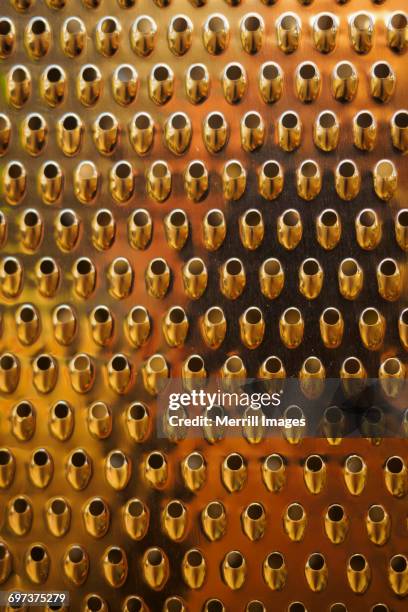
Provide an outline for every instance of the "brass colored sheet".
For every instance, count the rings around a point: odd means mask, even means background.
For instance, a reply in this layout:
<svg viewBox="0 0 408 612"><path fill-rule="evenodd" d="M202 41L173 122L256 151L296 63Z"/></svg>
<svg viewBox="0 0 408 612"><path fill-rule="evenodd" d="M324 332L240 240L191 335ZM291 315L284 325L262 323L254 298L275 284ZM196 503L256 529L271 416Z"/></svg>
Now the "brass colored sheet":
<svg viewBox="0 0 408 612"><path fill-rule="evenodd" d="M348 439L333 447L324 438L307 438L296 446L276 437L252 445L236 436L212 445L200 438L173 443L155 436L156 401L143 387L141 367L152 354L163 354L173 377L180 377L182 364L191 354L200 354L210 375L217 373L229 355L240 354L250 377L255 377L262 362L271 354L281 358L288 376L297 376L306 357L319 356L329 377L337 379L344 359L358 356L373 379L388 356L407 360L398 333L398 317L407 304L407 259L394 237L394 216L406 205L408 194L407 157L391 145L390 120L396 111L407 108L407 55L394 53L386 44L386 20L392 12L406 9L402 0L387 0L382 5L363 0L342 4L324 0L305 6L295 0L281 0L272 6L257 0L244 0L236 6L221 0L210 0L202 7L176 0L162 9L150 0L139 0L126 10L115 0L103 0L97 8L86 8L81 0L68 0L61 10L49 8L50 1L36 0L28 11L17 12L9 0L1 0L0 15L13 21L17 45L11 57L0 60L1 89L0 111L9 117L12 127L11 145L0 161L2 173L10 161L20 161L27 172L26 196L18 206L7 205L4 190L0 202L9 229L0 257L17 257L24 269L24 290L13 299L0 294L2 318L1 353L13 353L21 363L21 376L15 392L1 394L0 446L9 450L15 458L15 475L8 487L0 490L0 537L13 556L13 570L0 589L70 590L71 610L140 610L125 606L126 596L142 597L148 610L204 610L206 600L218 597L228 611L243 611L251 600L260 600L268 611L285 612L291 603L301 601L309 612L322 612L342 601L349 611L368 611L380 601L394 612L406 611L406 599L397 597L388 584L388 565L393 554L407 554L407 503L387 493L383 476L386 459L395 454L407 461L406 439L384 439L378 446L366 439ZM358 92L351 104L335 101L330 91L330 75L336 63L350 60L359 74ZM347 21L356 10L369 12L375 19L374 45L368 54L357 54L350 45ZM56 124L65 113L77 113L84 125L83 144L78 154L68 158L57 145ZM369 351L362 345L357 319L366 307L376 307L386 319L386 336L379 350ZM336 49L326 56L313 47L311 21L318 12L334 13L340 22ZM27 56L23 32L32 17L44 16L53 32L49 53L38 61ZM338 148L326 154L313 144L312 126L319 113L327 109L336 113L341 127ZM213 57L203 48L202 27L212 13L224 14L230 26L230 43L225 52ZM248 277L245 290L237 300L227 299L219 289L219 267L231 256L242 260ZM192 125L191 144L183 155L172 154L164 140L164 123L175 112L187 113ZM226 338L219 350L208 349L200 334L199 319L211 305L223 308L228 326ZM29 113L40 113L48 126L48 144L39 157L31 157L22 146L21 124ZM120 140L111 156L101 156L92 140L92 126L101 113L111 112L119 122ZM125 205L114 203L109 188L109 170L122 159L131 163L135 172L135 193ZM396 91L388 103L378 103L369 94L370 67L379 60L390 63L396 75ZM39 82L44 69L54 63L66 73L67 91L64 103L53 109L40 97ZM148 547L161 547L169 558L169 578L163 588L154 591L143 577L142 558ZM56 161L64 174L64 192L57 204L45 205L39 195L37 181L42 163ZM254 350L242 346L238 318L249 306L259 306L267 323L264 341ZM303 104L295 94L295 70L302 61L315 62L321 74L321 93L313 103ZM156 46L150 56L141 58L132 51L128 32L138 16L149 15L157 24ZM102 74L103 94L96 105L87 109L76 96L76 79L84 64L95 64ZM296 192L295 170L306 158L317 161L323 177L323 188L314 201L304 201ZM81 204L74 192L74 171L83 160L92 160L100 174L99 192L93 204ZM162 333L162 318L174 304L184 307L190 323L187 339L180 348L168 348ZM341 260L355 257L364 272L364 288L356 300L345 300L338 291L337 272ZM277 299L269 300L259 292L258 268L269 256L279 259L286 273L284 289ZM334 188L334 169L344 159L352 159L361 172L361 190L353 201L341 201ZM366 207L374 209L383 225L382 241L371 251L359 247L353 220ZM114 100L111 83L113 73L120 64L130 64L137 71L139 84L135 102L123 107ZM137 112L148 112L154 120L155 136L152 149L143 157L136 154L129 140L128 126ZM315 239L315 218L328 207L337 210L343 227L340 243L332 250L324 250ZM275 61L285 74L283 96L272 105L262 102L257 80L262 63ZM395 258L402 274L400 299L388 302L378 295L376 269L383 258ZM306 323L303 341L297 349L286 349L279 336L278 318L288 306L299 308ZM146 194L146 172L155 160L166 160L172 174L172 194L160 204ZM144 538L136 542L124 530L123 509L130 498L140 498L150 510L150 525ZM285 11L295 12L302 24L300 48L286 55L277 47L275 22ZM346 321L343 343L336 349L324 348L318 324L323 308L338 307ZM174 72L174 95L165 105L156 105L149 96L147 82L154 65L165 62ZM300 211L304 235L298 247L290 252L277 242L277 218L290 207ZM32 73L32 95L20 110L7 103L7 74L20 63ZM266 232L260 247L252 251L244 248L238 232L239 217L250 207L262 212ZM224 98L220 77L229 62L241 63L248 76L247 92L241 102L232 106ZM257 174L263 162L273 159L281 164L285 177L283 193L269 202L258 193ZM231 134L223 151L210 154L203 142L203 120L214 111L224 113ZM298 112L304 128L300 147L292 152L282 151L277 142L278 119L285 110ZM171 499L181 499L187 510L187 535L175 543L162 531L161 512ZM223 210L227 225L227 237L219 249L210 253L202 243L202 217L214 207ZM103 577L102 559L108 546L121 546L128 559L128 575L124 585L113 589ZM317 258L324 271L323 287L317 299L308 300L298 290L298 267L308 257ZM61 51L60 29L71 15L81 19L87 31L85 51L73 60ZM391 518L391 539L383 546L375 546L366 535L365 515L372 504L382 504ZM78 243L70 252L62 251L56 241L55 219L62 209L72 209L82 221ZM186 96L184 80L187 69L194 63L206 64L210 77L210 95L202 104L193 105ZM209 192L200 203L187 199L182 176L192 160L202 160L209 172ZM182 266L193 257L202 258L208 271L208 287L198 300L189 299L183 287ZM103 538L92 537L84 527L83 510L92 497L101 497L110 508L110 526ZM353 145L352 118L361 110L370 110L377 121L377 140L372 151L360 151ZM129 246L127 222L136 208L147 209L153 221L153 239L144 251ZM398 173L398 189L388 203L374 194L372 172L376 163L383 158L393 161ZM245 192L237 202L224 200L221 176L227 160L239 159L248 174ZM243 50L239 30L242 17L254 11L263 17L266 32L261 50L252 56ZM167 29L171 19L182 13L193 21L192 47L180 57L168 50ZM221 466L227 454L240 452L248 467L247 483L240 492L229 493L221 482ZM133 288L127 297L117 300L109 291L108 268L117 257L126 257L134 271ZM248 153L241 148L240 121L249 110L259 112L265 123L265 142L258 150ZM225 504L227 532L219 541L209 542L201 526L200 512L214 499ZM71 509L70 528L61 538L53 536L45 524L45 504L54 496L63 496ZM40 335L32 344L24 345L17 339L15 313L22 303L33 303L41 321ZM324 516L329 504L342 504L351 522L346 542L333 545L324 533ZM193 494L184 486L180 464L191 451L201 452L208 467L204 488ZM125 331L125 318L136 304L148 309L152 331L144 346L135 349ZM96 27L105 16L113 16L123 28L117 53L105 58L96 48ZM117 492L105 478L105 462L110 451L121 449L132 464L129 484ZM261 463L270 453L279 453L286 461L287 482L280 493L269 493L262 480ZM164 218L176 207L186 211L190 235L181 251L170 248L164 233ZM145 272L152 259L164 257L171 271L170 289L161 300L146 291ZM89 556L89 574L79 587L65 577L62 559L72 544L83 546ZM21 537L10 530L7 517L9 500L23 494L33 506L32 528ZM92 461L92 475L84 490L75 490L67 480L67 459L75 449L84 449ZM43 544L50 557L49 576L42 585L31 584L25 566L25 554L34 542ZM125 414L131 402L146 403L152 422L147 440L138 444L128 434ZM108 250L97 250L92 240L92 221L98 209L110 209L116 222L116 237ZM347 558L356 553L366 556L372 575L368 590L360 596L351 591L346 577ZM245 585L235 592L223 582L220 567L227 552L239 550L247 562ZM68 303L77 315L77 333L66 347L55 340L52 318L55 307ZM79 353L87 353L95 367L95 381L88 393L77 393L71 383L69 363ZM316 496L307 491L303 478L303 463L310 454L320 454L327 465L327 486ZM359 496L350 495L344 483L343 468L349 454L361 455L367 465L367 485ZM183 580L181 566L185 552L198 547L207 562L203 587L192 590ZM108 305L114 320L113 339L104 347L94 342L88 317L97 305ZM127 355L135 378L123 396L109 386L107 366L114 354ZM272 591L262 578L262 563L268 554L278 550L285 558L288 578L282 591ZM57 383L50 393L40 393L33 384L33 361L43 353L53 356L57 365ZM74 414L74 428L69 439L61 442L50 433L49 412L60 400L69 403ZM250 502L261 502L266 512L265 537L251 542L243 532L240 515ZM45 297L38 292L35 268L42 257L52 257L60 269L60 282L54 297ZM31 402L36 414L35 432L29 440L19 441L12 432L12 410L21 401ZM168 480L161 490L147 485L142 468L149 452L161 450L168 460ZM31 253L22 243L21 219L28 208L36 210L44 221L44 234L40 247ZM88 257L96 268L96 287L88 298L80 298L74 289L73 265L80 257ZM328 567L328 586L320 593L311 592L303 570L310 553L323 553ZM53 477L46 488L35 487L28 474L33 451L44 447L53 459ZM291 542L281 523L288 503L301 503L308 517L303 541ZM88 424L89 407L96 401L105 402L112 414L112 433L102 440L91 435ZM100 607L86 608L87 597L94 592L106 602ZM181 597L186 607L162 607L171 595Z"/></svg>

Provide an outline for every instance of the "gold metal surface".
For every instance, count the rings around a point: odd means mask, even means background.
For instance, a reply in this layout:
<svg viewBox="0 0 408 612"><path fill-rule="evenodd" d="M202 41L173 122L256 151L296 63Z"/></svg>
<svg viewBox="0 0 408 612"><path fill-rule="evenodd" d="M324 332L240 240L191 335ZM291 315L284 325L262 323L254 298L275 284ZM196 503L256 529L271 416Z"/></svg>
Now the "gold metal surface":
<svg viewBox="0 0 408 612"><path fill-rule="evenodd" d="M323 438L303 438L296 427L268 440L252 430L231 438L207 425L200 439L182 439L181 433L168 431L169 440L157 436L158 406L155 397L169 377L181 378L186 388L199 378L218 375L228 389L244 376L265 378L272 387L286 377L299 377L306 397L317 397L326 378L340 378L345 391L378 376L385 394L395 398L404 377L408 336L407 292L408 212L406 61L408 27L403 0L337 2L182 0L3 0L0 9L0 305L0 581L2 590L69 590L73 611L178 611L405 611L408 592L406 499L407 491L406 440L400 439L343 438L341 414L329 405L322 420ZM285 415L302 416L302 407L284 405Z"/></svg>

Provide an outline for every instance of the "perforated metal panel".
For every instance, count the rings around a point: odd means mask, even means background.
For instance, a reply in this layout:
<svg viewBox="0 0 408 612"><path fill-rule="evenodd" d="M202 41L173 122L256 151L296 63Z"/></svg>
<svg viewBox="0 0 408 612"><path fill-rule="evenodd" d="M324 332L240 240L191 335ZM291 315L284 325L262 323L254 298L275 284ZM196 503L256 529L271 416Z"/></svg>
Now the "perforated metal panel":
<svg viewBox="0 0 408 612"><path fill-rule="evenodd" d="M0 7L1 143L0 295L2 319L0 370L1 402L0 439L1 523L0 576L3 590L70 590L71 610L292 610L405 610L407 604L394 590L408 581L403 556L390 567L391 557L407 553L406 440L353 438L334 445L324 438L305 438L297 445L277 437L254 444L235 436L211 444L203 437L174 442L156 436L157 399L149 392L150 368L178 379L204 367L207 376L216 376L230 356L240 355L249 378L260 376L260 366L271 356L279 358L288 377L304 372L335 379L363 365L367 377L397 380L405 375L408 228L406 157L408 146L406 55L408 32L403 1L337 3L327 0L312 3L210 0L202 6L179 0L162 7L152 1L3 0ZM367 534L366 515L372 505L383 506L391 521L390 538L376 546ZM223 310L228 330L220 347L212 349L202 330L205 313L215 306ZM322 340L319 319L328 306L339 310L344 321L344 334L332 349ZM243 341L238 319L250 307L260 308L266 330L251 348ZM223 464L230 453L240 454L248 474L241 491L229 492L222 479ZM333 544L325 532L325 514L331 504L341 505L350 522L343 543ZM201 513L213 501L224 504L226 532L214 542L204 532ZM280 454L286 467L286 482L278 493L267 490L261 465L270 454ZM368 471L362 493L353 496L344 481L345 461L350 455L360 456ZM347 577L347 565L353 554L363 555L372 575L363 594L354 593ZM192 493L183 476L183 460L195 451L201 453L206 468L203 486ZM278 323L286 308L299 308L306 327L291 349ZM303 539L293 542L282 525L286 508L300 503L307 518ZM265 515L264 536L252 541L243 529L249 521L241 516L250 503L262 504ZM328 585L314 593L304 571L312 553L324 555ZM305 485L304 464L309 455L320 455L319 476L326 471L326 485L314 496ZM277 296L262 293L259 274L264 261L274 258L264 271L284 270L284 284ZM263 573L263 562L275 551L267 573L284 560L287 572L283 588L274 591ZM230 552L238 580L246 573L242 586L235 591L221 566ZM339 286L339 266L351 257L362 270L362 290L344 297L358 283L353 262L343 265L347 279ZM391 494L386 486L386 461L398 457L387 466L403 489L401 498ZM162 516L170 501L179 499L169 523ZM358 321L365 308L377 309L384 319L371 310L361 332ZM216 249L208 236L222 235L223 214L227 233ZM381 533L385 533L381 508L371 512ZM244 270L246 278L234 300L237 272ZM163 320L175 306L169 332L163 333ZM227 278L223 266L230 258L238 259L229 270L235 279ZM303 294L298 280L303 261L318 260L304 267ZM271 360L265 371L272 375L280 362ZM301 222L303 230L297 247L293 236ZM327 227L315 226L326 209ZM168 345L173 335L182 339L175 348ZM357 232L355 219L368 207ZM202 473L200 458L190 464ZM199 355L203 361L188 362L191 355ZM405 395L398 403L403 418Z"/></svg>

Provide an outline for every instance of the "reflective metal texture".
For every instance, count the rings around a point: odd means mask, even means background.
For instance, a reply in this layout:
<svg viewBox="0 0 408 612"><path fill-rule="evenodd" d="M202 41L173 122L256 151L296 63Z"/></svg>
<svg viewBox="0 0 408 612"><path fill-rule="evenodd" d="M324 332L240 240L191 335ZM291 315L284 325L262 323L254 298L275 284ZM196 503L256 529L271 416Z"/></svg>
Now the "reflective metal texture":
<svg viewBox="0 0 408 612"><path fill-rule="evenodd" d="M287 377L299 376L304 395L317 398L327 378L339 377L346 393L377 376L385 395L397 403L408 351L407 264L408 241L407 174L408 128L406 56L408 37L406 9L401 0L347 2L296 0L190 0L2 0L0 20L0 192L0 582L3 589L70 590L71 610L96 611L283 611L406 610L408 575L404 534L406 530L407 460L404 440L376 436L382 411L363 416L363 438L344 438L345 416L334 404L322 416L322 439L303 438L297 426L271 441L252 428L229 438L222 429L207 424L200 439L183 439L183 432L167 431L169 441L157 436L157 394L169 377L180 378L185 389L216 374L228 389L243 376L264 378L270 389L279 389ZM284 406L284 416L302 417L302 406Z"/></svg>

